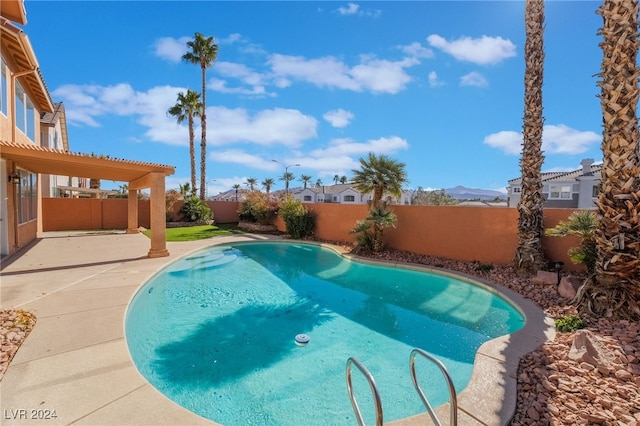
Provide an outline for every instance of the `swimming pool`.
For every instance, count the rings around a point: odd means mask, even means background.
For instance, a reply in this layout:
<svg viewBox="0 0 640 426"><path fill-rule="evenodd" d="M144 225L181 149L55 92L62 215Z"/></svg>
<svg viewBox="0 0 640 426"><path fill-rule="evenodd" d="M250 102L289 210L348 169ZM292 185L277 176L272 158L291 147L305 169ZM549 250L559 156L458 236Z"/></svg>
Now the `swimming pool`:
<svg viewBox="0 0 640 426"><path fill-rule="evenodd" d="M416 346L436 355L447 366L459 392L468 384L477 348L486 341L519 330L524 324L523 316L508 302L484 288L443 275L436 275L410 269L386 267L350 261L331 250L312 244L284 242L229 243L211 247L174 262L147 282L133 298L126 316L126 338L133 361L143 376L163 394L191 411L225 425L256 424L298 425L303 418L305 424L356 424L346 389L345 362L351 355L362 361L373 374L380 389L386 422L424 412L419 396L413 390L409 370L409 353ZM447 391L435 366L418 365L418 377L432 403L438 405L447 400ZM366 419L374 419L373 407L367 385L359 375L354 374L354 389ZM306 334L310 340L305 346L297 345L294 337L299 334Z"/></svg>

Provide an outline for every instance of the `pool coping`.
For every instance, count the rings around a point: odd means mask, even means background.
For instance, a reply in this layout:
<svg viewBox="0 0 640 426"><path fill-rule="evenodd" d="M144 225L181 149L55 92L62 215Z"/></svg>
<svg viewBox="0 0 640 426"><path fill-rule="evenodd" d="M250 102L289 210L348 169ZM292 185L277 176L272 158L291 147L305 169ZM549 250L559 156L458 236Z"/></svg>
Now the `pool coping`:
<svg viewBox="0 0 640 426"><path fill-rule="evenodd" d="M2 307L34 311L38 319L36 326L19 350L0 383L3 424L101 424L105 425L182 424L199 425L216 424L177 405L153 388L137 371L127 350L123 326L127 307L133 297L147 281L170 263L206 247L227 243L268 240L320 245L355 261L450 274L497 291L521 310L526 318L526 325L518 332L486 342L478 350L470 383L458 396L458 425L506 425L514 414L517 394L517 371L519 358L555 335L554 323L538 306L512 291L477 277L423 265L375 260L349 254L344 248L331 244L308 241L289 240L267 235L240 235L186 243L169 243L170 257L152 259L140 256L148 247L148 239L139 234L93 235L78 236L55 233L55 238L43 238L1 270ZM28 417L30 409L57 409L58 418L47 421ZM430 424L430 420L426 413L389 423L396 425ZM446 423L448 410L445 404L436 410ZM10 417L25 410L26 418Z"/></svg>

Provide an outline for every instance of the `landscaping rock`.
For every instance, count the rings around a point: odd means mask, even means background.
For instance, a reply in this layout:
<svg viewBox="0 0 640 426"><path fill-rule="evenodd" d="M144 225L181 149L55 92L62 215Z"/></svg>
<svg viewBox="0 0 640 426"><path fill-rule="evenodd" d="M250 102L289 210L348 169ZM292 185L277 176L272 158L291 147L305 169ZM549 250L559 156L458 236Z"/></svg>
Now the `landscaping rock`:
<svg viewBox="0 0 640 426"><path fill-rule="evenodd" d="M545 271L538 271L536 277L531 278L531 282L535 284L544 285L557 285L558 279L557 273L553 272Z"/></svg>
<svg viewBox="0 0 640 426"><path fill-rule="evenodd" d="M590 330L578 330L575 334L571 348L569 352L569 359L578 362L585 362L594 366L600 371L605 368L608 371L613 370L614 366L614 356L598 339Z"/></svg>
<svg viewBox="0 0 640 426"><path fill-rule="evenodd" d="M558 287L558 292L561 297L572 300L574 299L576 295L578 290L583 284L584 280L580 278L571 276L562 277L562 278Z"/></svg>

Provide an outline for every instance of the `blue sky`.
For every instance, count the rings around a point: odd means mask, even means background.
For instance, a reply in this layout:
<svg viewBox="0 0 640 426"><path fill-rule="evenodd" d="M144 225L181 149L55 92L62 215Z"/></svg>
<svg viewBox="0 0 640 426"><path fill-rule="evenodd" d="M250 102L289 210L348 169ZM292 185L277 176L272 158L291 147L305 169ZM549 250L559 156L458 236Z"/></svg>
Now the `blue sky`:
<svg viewBox="0 0 640 426"><path fill-rule="evenodd" d="M302 173L332 185L334 174L350 176L359 159L371 151L405 162L410 188L444 188L456 186L504 190L508 180L519 176L524 85L524 1L368 1L362 2L234 1L60 1L26 0L27 32L54 101L65 103L71 150L176 166L176 173L167 180L168 189L189 181L188 129L166 114L181 90L201 90L201 68L180 60L195 32L214 37L219 47L218 60L207 72L207 194L214 195L250 178L273 178L281 190L284 165L301 164L289 169L298 179ZM584 157L601 161L601 114L596 83L602 57L597 32L602 22L596 1L546 1L545 43L543 171L574 170ZM105 181L103 187L118 187L119 183Z"/></svg>

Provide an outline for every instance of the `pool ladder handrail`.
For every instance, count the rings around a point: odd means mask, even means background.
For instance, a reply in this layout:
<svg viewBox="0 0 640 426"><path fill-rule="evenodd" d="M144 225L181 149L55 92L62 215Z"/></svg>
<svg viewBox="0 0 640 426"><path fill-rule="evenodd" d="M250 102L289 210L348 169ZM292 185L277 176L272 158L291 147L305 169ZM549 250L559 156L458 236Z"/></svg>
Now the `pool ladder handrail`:
<svg viewBox="0 0 640 426"><path fill-rule="evenodd" d="M374 377L363 364L354 357L350 357L347 362L346 369L347 386L351 403L360 426L364 426L365 425L360 408L359 407L353 392L352 381L351 375L352 365L355 365L365 377L369 385L373 395L376 414L376 426L383 426L383 415L381 399Z"/></svg>
<svg viewBox="0 0 640 426"><path fill-rule="evenodd" d="M414 386L429 414L433 422L438 426L442 426L440 420L435 413L432 407L421 388L417 380L415 369L415 359L418 354L433 362L439 368L445 379L449 390L450 402L450 411L449 424L452 426L457 426L457 398L454 384L452 379L446 368L442 362L427 352L419 348L415 348L411 351L410 358L410 363L411 375Z"/></svg>
<svg viewBox="0 0 640 426"><path fill-rule="evenodd" d="M411 351L410 358L410 366L412 382L424 405L433 422L438 426L443 426L421 388L418 382L415 369L415 357L419 354L431 361L439 368L445 379L449 391L450 401L450 411L449 424L452 426L457 426L457 397L454 383L444 364L432 355L425 351L419 348L415 348ZM364 422L361 411L353 392L351 375L352 365L354 365L362 372L370 386L373 395L376 414L376 426L383 426L383 413L381 400L379 392L373 376L363 364L354 357L350 357L347 362L346 368L347 386L351 403L360 426L364 426Z"/></svg>

